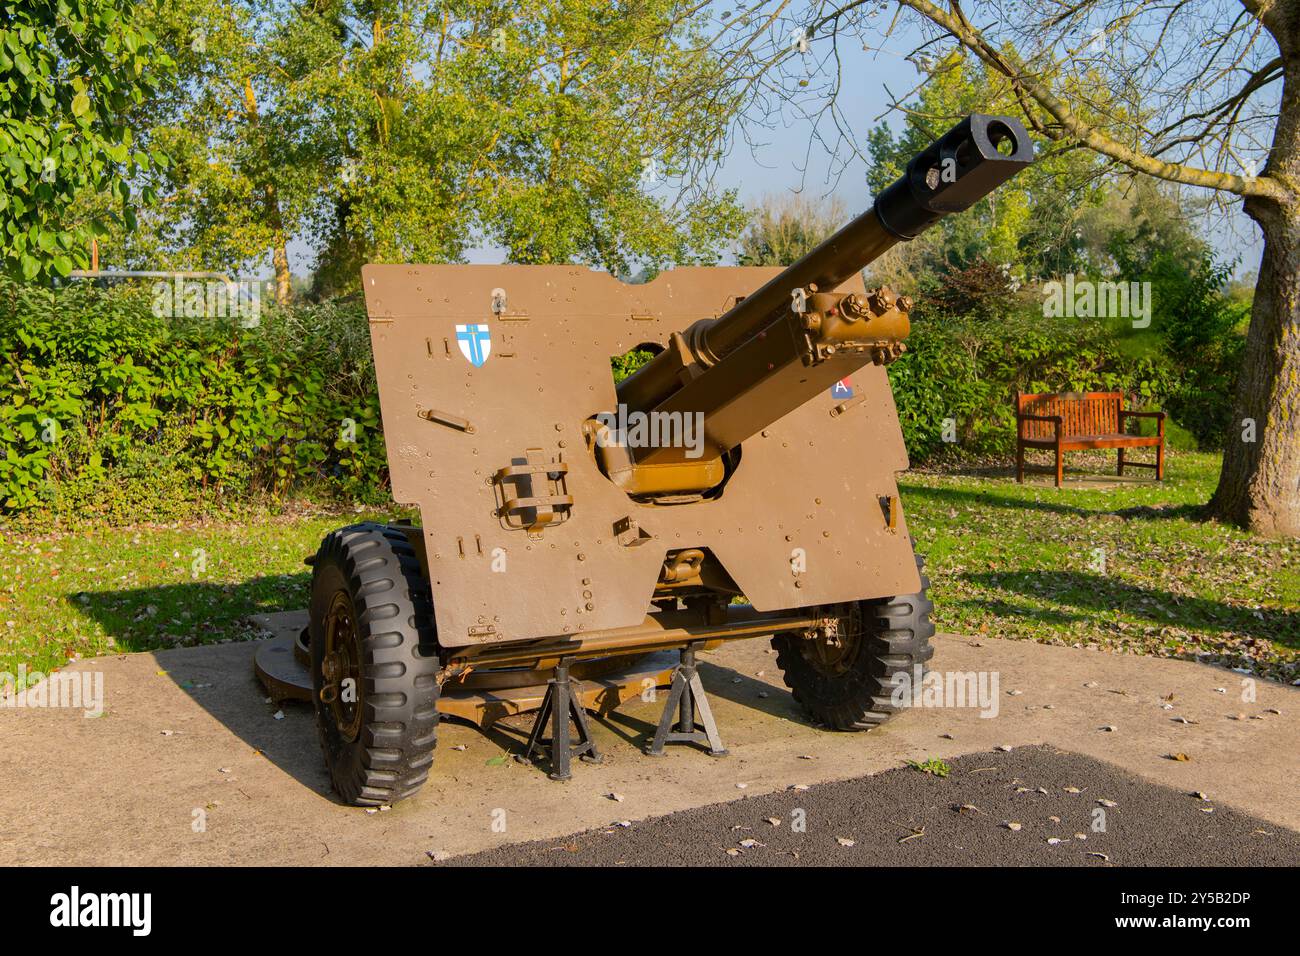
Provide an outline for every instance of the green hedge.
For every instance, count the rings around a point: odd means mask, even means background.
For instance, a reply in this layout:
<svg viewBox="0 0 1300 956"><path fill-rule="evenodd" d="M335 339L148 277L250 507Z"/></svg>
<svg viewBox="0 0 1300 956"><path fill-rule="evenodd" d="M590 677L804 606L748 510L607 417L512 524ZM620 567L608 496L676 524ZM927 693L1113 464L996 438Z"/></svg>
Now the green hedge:
<svg viewBox="0 0 1300 956"><path fill-rule="evenodd" d="M50 512L121 519L177 517L262 496L276 498L301 490L365 500L381 498L388 480L364 310L357 303L288 310L264 309L258 327L246 328L229 319L155 317L148 290L70 285L54 291L0 283L0 507L6 512Z"/></svg>
<svg viewBox="0 0 1300 956"><path fill-rule="evenodd" d="M388 477L365 315L359 300L290 309L265 308L255 329L224 319L156 318L148 290L72 285L52 292L0 281L0 513L100 517L115 521L174 519L255 502L331 498L377 503L387 496ZM1160 347L1143 351L1121 331L1087 320L1048 320L1024 313L994 320L954 319L920 311L906 353L889 371L908 448L915 464L953 450L983 456L1006 456L1014 449L1013 395L1020 392L1114 390L1130 393L1137 406L1159 406L1193 418L1194 438L1171 423L1173 445L1213 444L1223 432L1236 345L1230 342L1200 367L1176 362ZM614 361L616 378L635 369L647 356L634 353ZM945 418L956 419L956 444L944 441Z"/></svg>
<svg viewBox="0 0 1300 956"><path fill-rule="evenodd" d="M1181 387L1181 377L1173 362L1161 351L1137 352L1133 343L1101 320L1055 320L1013 314L993 323L922 313L913 325L906 353L888 369L911 460L916 464L948 451L983 456L1009 456L1015 449L1014 393L1117 391L1127 394L1127 408L1162 407ZM1195 448L1196 440L1171 422L1167 429L1175 443ZM953 423L945 441L945 420Z"/></svg>

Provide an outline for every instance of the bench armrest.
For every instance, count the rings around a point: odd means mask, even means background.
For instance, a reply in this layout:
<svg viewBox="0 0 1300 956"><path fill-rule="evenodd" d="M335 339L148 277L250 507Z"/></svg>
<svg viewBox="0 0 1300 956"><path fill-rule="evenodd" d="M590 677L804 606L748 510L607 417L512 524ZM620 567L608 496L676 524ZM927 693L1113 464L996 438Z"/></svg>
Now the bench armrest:
<svg viewBox="0 0 1300 956"><path fill-rule="evenodd" d="M1166 413L1163 411L1132 411L1120 409L1119 414L1119 419L1121 430L1124 431L1123 425L1125 418L1152 418L1156 419L1157 425L1157 436L1163 441L1165 430L1165 425Z"/></svg>

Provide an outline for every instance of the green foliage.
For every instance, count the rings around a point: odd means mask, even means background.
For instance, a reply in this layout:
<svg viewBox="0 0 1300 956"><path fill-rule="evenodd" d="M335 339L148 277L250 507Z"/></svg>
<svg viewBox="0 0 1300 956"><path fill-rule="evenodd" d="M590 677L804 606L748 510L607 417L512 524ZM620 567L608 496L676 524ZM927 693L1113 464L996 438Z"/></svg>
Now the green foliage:
<svg viewBox="0 0 1300 956"><path fill-rule="evenodd" d="M921 762L911 760L905 761L908 767L924 773L942 778L948 777L952 769L946 762L939 758L933 757Z"/></svg>
<svg viewBox="0 0 1300 956"><path fill-rule="evenodd" d="M654 357L654 353L646 350L634 349L622 355L611 357L611 368L615 384L619 384L646 364Z"/></svg>
<svg viewBox="0 0 1300 956"><path fill-rule="evenodd" d="M1149 220L1139 219L1129 235L1120 233L1112 237L1112 252L1120 275L1150 283L1154 311L1152 328L1170 359L1180 370L1179 380L1166 397L1166 410L1191 433L1200 447L1220 448L1232 414L1233 392L1246 341L1240 331L1249 318L1250 302L1228 298L1223 291L1232 269L1216 261L1210 250L1196 237L1180 237L1175 234L1189 229L1181 222L1176 229L1155 230Z"/></svg>
<svg viewBox="0 0 1300 956"><path fill-rule="evenodd" d="M961 215L947 217L920 238L895 250L871 272L890 285L907 287L920 276L960 270L982 259L1009 268L1022 281L1066 271L1082 271L1078 236L1074 223L1081 211L1098 201L1099 193L1093 180L1101 162L1087 151L1056 151L1049 142L1036 142L1037 162ZM956 51L944 58L908 109L901 129L896 133L883 124L870 132L866 146L872 162L867 175L868 187L877 195L902 174L908 161L962 117L975 112L1020 115L1019 103L1001 76L973 58Z"/></svg>
<svg viewBox="0 0 1300 956"><path fill-rule="evenodd" d="M52 293L5 283L0 290L0 512L53 511L65 514L95 514L116 520L177 516L197 512L213 499L228 503L256 494L279 496L312 487L362 500L380 500L386 485L386 462L365 320L360 305L331 305L291 311L272 309L255 329L217 318L179 319L155 317L147 290L100 290L80 285Z"/></svg>
<svg viewBox="0 0 1300 956"><path fill-rule="evenodd" d="M1108 182L1104 192L1072 186L1087 169L1062 166L1081 159L1048 156L966 213L950 217L873 272L920 302L907 354L889 370L913 460L923 460L954 444L964 453L1002 455L1014 450L1014 392L1117 390L1131 395L1129 407L1161 407L1170 414L1166 438L1170 447L1221 449L1230 419L1234 387L1244 345L1241 329L1249 304L1224 295L1230 268L1220 263L1190 224L1191 217L1179 195L1150 182ZM1082 281L1150 284L1151 327L1135 330L1130 319L1045 319L1036 280L1069 274ZM871 138L873 186L882 187L933 134L920 115L910 115L904 135L896 138L882 127ZM971 103L985 77L958 58L921 97L925 115ZM1038 244L1045 223L1059 240L1052 249ZM1007 208L1032 210L1029 220L1010 222ZM943 440L944 419L957 420L957 434Z"/></svg>
<svg viewBox="0 0 1300 956"><path fill-rule="evenodd" d="M0 195L0 272L29 281L47 282L87 263L90 238L106 231L102 217L67 218L79 195L101 196L102 211L134 229L134 201L130 178L166 160L122 121L122 114L154 93L173 61L156 46L154 34L140 22L131 0L55 0L51 2L0 2L0 159L5 183Z"/></svg>
<svg viewBox="0 0 1300 956"><path fill-rule="evenodd" d="M750 224L738 242L737 263L743 266L787 266L801 258L846 223L848 218L843 203L836 199L816 201L799 194L766 199L752 212Z"/></svg>
<svg viewBox="0 0 1300 956"><path fill-rule="evenodd" d="M713 192L695 171L719 159L731 106L673 93L711 65L694 32L697 16L673 0L528 0L503 5L499 0L331 0L296 6L265 0L148 0L149 18L180 65L181 87L158 101L148 124L176 161L157 185L166 202L148 211L139 234L118 236L114 254L184 267L235 271L278 252L277 273L286 280L288 243L305 241L319 254L313 290L318 299L357 290L362 262L457 262L476 244L500 247L511 262L581 262L624 275L642 266L714 260L745 223L733 191Z"/></svg>
<svg viewBox="0 0 1300 956"><path fill-rule="evenodd" d="M888 369L908 450L915 464L951 449L973 455L1009 455L1015 450L1015 392L1120 391L1129 395L1127 408L1160 407L1180 384L1178 368L1162 354L1135 356L1123 348L1112 326L1104 321L1083 319L1050 320L1026 311L1012 312L996 323L918 309L906 353ZM945 440L945 421L949 418L954 422Z"/></svg>

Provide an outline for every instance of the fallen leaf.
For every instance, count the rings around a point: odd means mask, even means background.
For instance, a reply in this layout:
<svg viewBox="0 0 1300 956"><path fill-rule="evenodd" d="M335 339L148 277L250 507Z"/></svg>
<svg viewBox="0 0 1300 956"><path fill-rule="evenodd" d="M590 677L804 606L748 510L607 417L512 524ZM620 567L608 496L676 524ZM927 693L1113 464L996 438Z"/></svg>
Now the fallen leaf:
<svg viewBox="0 0 1300 956"><path fill-rule="evenodd" d="M856 841L843 837L838 837L836 838L838 845L846 847L852 847L856 845Z"/></svg>
<svg viewBox="0 0 1300 956"><path fill-rule="evenodd" d="M910 828L912 831L909 835L901 838L897 841L900 844L907 842L910 840L923 837L925 833L925 827L919 828Z"/></svg>

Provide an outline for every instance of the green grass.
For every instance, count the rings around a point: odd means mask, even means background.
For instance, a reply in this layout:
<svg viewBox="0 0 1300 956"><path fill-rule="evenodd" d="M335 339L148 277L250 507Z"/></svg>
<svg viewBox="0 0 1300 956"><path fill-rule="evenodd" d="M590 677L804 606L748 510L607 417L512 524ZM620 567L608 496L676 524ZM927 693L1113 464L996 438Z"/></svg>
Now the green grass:
<svg viewBox="0 0 1300 956"><path fill-rule="evenodd" d="M257 637L248 615L304 607L311 574L302 559L315 551L322 536L334 527L380 515L347 512L288 516L253 515L241 520L163 526L91 527L56 534L0 533L0 671L17 675L19 663L31 671L47 672L77 658Z"/></svg>
<svg viewBox="0 0 1300 956"><path fill-rule="evenodd" d="M1115 467L1113 454L1067 456L1067 475L1087 473L1091 480L1056 490L1048 477L1019 486L1006 468L979 475L908 473L901 483L905 511L919 551L926 555L940 631L1028 639L1206 661L1292 682L1300 673L1300 542L1260 539L1230 527L1198 519L1199 507L1213 493L1219 469L1219 456L1183 452L1168 455L1165 481L1107 482Z"/></svg>
<svg viewBox="0 0 1300 956"><path fill-rule="evenodd" d="M1263 540L1195 517L1196 506L1208 499L1217 477L1218 459L1212 455L1174 453L1163 485L1146 480L1117 487L1018 485L1003 470L980 474L909 473L902 482L905 510L919 550L926 554L941 631L1024 639L1198 659L1292 682L1300 673L1300 543ZM304 607L310 574L302 562L328 530L360 519L389 517L387 513L311 513L291 515L255 514L209 523L121 528L91 527L56 533L0 532L0 672L48 671L80 657L249 638L256 634L248 615ZM1067 459L1070 471L1109 475L1113 460L1076 456ZM196 548L205 552L206 568L195 570ZM1104 550L1106 572L1098 573L1097 549Z"/></svg>

